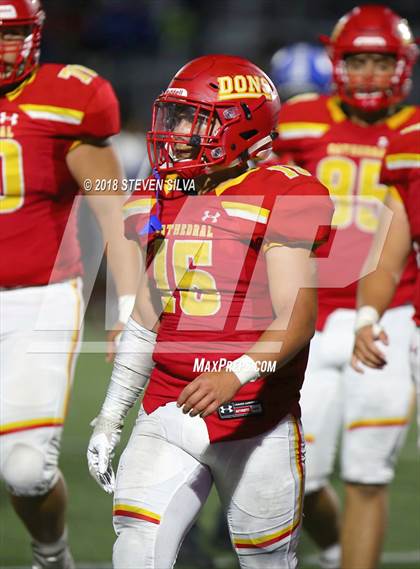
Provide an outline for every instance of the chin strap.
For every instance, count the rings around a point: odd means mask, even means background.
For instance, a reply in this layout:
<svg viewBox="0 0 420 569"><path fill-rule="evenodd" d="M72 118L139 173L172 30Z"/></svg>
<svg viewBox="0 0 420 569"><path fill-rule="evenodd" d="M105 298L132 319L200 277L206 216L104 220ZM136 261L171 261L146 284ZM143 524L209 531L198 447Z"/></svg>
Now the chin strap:
<svg viewBox="0 0 420 569"><path fill-rule="evenodd" d="M272 135L268 135L255 143L248 149L248 155L250 160L256 159L260 159L259 154L268 150L271 150L272 147L273 137Z"/></svg>

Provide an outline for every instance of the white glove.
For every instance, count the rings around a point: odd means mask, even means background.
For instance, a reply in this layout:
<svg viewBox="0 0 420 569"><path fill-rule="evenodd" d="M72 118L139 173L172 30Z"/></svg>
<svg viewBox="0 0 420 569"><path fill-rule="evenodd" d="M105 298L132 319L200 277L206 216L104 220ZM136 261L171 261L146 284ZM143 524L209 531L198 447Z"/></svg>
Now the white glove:
<svg viewBox="0 0 420 569"><path fill-rule="evenodd" d="M121 425L100 415L90 423L94 426L94 430L90 439L87 452L88 467L91 475L107 493L112 494L115 488L115 475L112 466L112 459L114 454L114 450L120 439Z"/></svg>

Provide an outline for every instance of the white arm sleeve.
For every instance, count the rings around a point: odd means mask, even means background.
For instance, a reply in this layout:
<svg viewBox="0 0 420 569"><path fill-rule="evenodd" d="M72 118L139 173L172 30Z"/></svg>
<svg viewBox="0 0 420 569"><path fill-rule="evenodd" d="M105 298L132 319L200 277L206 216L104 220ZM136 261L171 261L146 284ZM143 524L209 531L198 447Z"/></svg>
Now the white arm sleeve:
<svg viewBox="0 0 420 569"><path fill-rule="evenodd" d="M124 329L115 359L112 373L105 400L99 416L105 417L110 421L122 424L129 410L144 390L153 368L152 356L156 340L156 334L143 327L130 317Z"/></svg>

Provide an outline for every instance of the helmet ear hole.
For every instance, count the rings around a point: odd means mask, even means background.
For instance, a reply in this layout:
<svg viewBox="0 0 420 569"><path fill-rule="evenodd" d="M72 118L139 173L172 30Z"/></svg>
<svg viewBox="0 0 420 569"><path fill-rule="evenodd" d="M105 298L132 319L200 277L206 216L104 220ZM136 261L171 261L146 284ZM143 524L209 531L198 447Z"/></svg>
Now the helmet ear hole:
<svg viewBox="0 0 420 569"><path fill-rule="evenodd" d="M248 140L254 136L258 134L258 132L256 129L252 129L252 130L241 132L240 135L244 140Z"/></svg>

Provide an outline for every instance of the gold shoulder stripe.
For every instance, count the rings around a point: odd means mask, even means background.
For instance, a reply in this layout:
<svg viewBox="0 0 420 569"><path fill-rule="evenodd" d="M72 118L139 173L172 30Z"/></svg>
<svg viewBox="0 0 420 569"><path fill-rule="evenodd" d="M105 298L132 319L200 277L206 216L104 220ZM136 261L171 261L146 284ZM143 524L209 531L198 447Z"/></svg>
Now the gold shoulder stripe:
<svg viewBox="0 0 420 569"><path fill-rule="evenodd" d="M35 80L37 73L37 67L30 76L26 79L12 91L6 94L7 100L11 101L15 100L21 94L25 88Z"/></svg>
<svg viewBox="0 0 420 569"><path fill-rule="evenodd" d="M245 172L239 176L238 177L227 180L218 185L215 190L216 195L219 196L229 188L239 184L248 176L252 173L257 171L260 167L255 167Z"/></svg>
<svg viewBox="0 0 420 569"><path fill-rule="evenodd" d="M416 106L406 106L398 112L386 120L386 123L390 129L395 130L401 126L414 114L416 110Z"/></svg>
<svg viewBox="0 0 420 569"><path fill-rule="evenodd" d="M339 98L334 96L335 97L330 97L327 101L327 107L334 122L339 123L344 121L348 118L341 108L339 102Z"/></svg>

